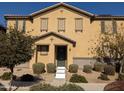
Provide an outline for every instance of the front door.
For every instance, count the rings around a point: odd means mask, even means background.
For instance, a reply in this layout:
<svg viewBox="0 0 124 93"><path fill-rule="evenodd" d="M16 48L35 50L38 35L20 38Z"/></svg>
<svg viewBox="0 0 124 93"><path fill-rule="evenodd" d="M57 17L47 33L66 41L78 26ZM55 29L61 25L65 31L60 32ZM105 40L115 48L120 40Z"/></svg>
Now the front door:
<svg viewBox="0 0 124 93"><path fill-rule="evenodd" d="M65 65L67 58L67 46L56 46L56 58L57 66L62 67L60 66L65 66Z"/></svg>

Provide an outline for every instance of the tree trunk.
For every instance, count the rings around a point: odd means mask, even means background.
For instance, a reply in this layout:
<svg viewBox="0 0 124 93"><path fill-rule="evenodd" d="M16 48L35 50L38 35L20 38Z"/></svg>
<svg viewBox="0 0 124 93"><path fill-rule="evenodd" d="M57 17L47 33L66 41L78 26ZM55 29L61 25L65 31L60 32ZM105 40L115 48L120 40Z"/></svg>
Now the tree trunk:
<svg viewBox="0 0 124 93"><path fill-rule="evenodd" d="M11 73L11 78L10 82L9 91L13 90L12 89L13 76L13 73L14 67L11 67L10 70L12 74Z"/></svg>
<svg viewBox="0 0 124 93"><path fill-rule="evenodd" d="M123 73L123 71L122 71L124 63L121 62L120 65L121 63L120 68L120 73Z"/></svg>

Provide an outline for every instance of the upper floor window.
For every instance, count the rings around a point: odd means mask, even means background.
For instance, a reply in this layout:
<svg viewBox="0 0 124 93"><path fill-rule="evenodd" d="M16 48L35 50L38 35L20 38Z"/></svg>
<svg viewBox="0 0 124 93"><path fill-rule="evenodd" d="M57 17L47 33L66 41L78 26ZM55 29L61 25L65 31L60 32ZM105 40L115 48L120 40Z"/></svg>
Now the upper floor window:
<svg viewBox="0 0 124 93"><path fill-rule="evenodd" d="M102 20L101 23L101 32L103 33L107 32L106 33L112 34L110 33L116 33L117 31L117 24L115 20L112 20L108 21Z"/></svg>
<svg viewBox="0 0 124 93"><path fill-rule="evenodd" d="M14 28L18 30L18 20L16 18L15 23L15 27Z"/></svg>
<svg viewBox="0 0 124 93"><path fill-rule="evenodd" d="M41 31L48 31L48 18L41 18Z"/></svg>
<svg viewBox="0 0 124 93"><path fill-rule="evenodd" d="M65 18L58 18L58 31L65 31Z"/></svg>
<svg viewBox="0 0 124 93"><path fill-rule="evenodd" d="M75 21L75 31L78 32L78 31L82 32L83 30L83 19L81 18L76 18Z"/></svg>
<svg viewBox="0 0 124 93"><path fill-rule="evenodd" d="M15 22L14 28L18 30L19 31L25 32L25 27L26 23L25 19L21 20L16 19Z"/></svg>
<svg viewBox="0 0 124 93"><path fill-rule="evenodd" d="M25 30L26 24L26 20L24 18L23 22L22 31L25 32L26 28Z"/></svg>

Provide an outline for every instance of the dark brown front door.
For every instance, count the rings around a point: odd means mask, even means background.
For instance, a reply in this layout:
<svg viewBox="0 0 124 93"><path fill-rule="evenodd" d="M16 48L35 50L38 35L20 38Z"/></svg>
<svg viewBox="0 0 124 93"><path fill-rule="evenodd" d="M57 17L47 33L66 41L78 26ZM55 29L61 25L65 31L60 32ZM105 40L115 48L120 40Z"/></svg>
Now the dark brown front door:
<svg viewBox="0 0 124 93"><path fill-rule="evenodd" d="M65 66L65 65L67 58L67 46L56 46L56 54L57 66Z"/></svg>

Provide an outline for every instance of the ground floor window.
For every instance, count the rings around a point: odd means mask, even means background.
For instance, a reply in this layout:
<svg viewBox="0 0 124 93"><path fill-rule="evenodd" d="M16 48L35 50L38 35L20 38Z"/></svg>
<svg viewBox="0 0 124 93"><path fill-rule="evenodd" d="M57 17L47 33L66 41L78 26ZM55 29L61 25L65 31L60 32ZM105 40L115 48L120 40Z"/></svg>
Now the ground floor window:
<svg viewBox="0 0 124 93"><path fill-rule="evenodd" d="M48 54L49 50L49 45L37 45L37 51L41 53L42 54Z"/></svg>

